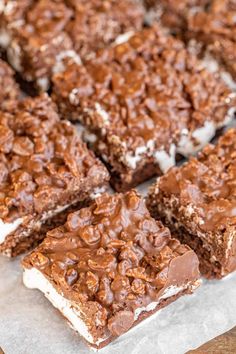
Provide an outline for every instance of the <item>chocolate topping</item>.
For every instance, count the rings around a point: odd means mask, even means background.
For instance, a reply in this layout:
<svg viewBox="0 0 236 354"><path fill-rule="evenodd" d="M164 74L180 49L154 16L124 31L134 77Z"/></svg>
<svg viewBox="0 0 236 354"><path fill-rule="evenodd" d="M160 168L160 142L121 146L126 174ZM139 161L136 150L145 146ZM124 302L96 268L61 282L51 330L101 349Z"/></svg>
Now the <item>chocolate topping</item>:
<svg viewBox="0 0 236 354"><path fill-rule="evenodd" d="M223 64L225 65L227 70L230 71L234 78L236 78L236 24L235 20L236 12L236 5L235 0L215 0L211 1L208 1L206 8L189 15L188 22L189 31L191 36L196 38L208 45L208 49L212 52L214 56L218 57Z"/></svg>
<svg viewBox="0 0 236 354"><path fill-rule="evenodd" d="M112 317L108 320L108 328L112 334L112 335L117 336L118 336L126 332L131 328L134 322L134 316L132 312L130 311L119 311Z"/></svg>
<svg viewBox="0 0 236 354"><path fill-rule="evenodd" d="M10 112L0 112L0 163L1 167L0 180L0 218L6 222L10 222L20 217L35 214L39 214L55 208L59 205L67 204L80 191L84 193L92 193L94 189L107 181L108 177L106 170L81 141L74 127L68 122L59 120L55 106L46 94L33 99L29 98L22 101Z"/></svg>
<svg viewBox="0 0 236 354"><path fill-rule="evenodd" d="M148 164L154 165L157 173L159 168L164 172L169 166L174 164L176 150L182 152L186 148L181 145L184 139L194 146L199 144L193 133L197 129L203 127L207 124L213 126L213 130L225 124L228 111L235 103L230 91L218 77L203 69L201 64L194 55L190 54L182 42L171 36L167 35L156 26L137 33L124 43L98 52L96 58L87 62L83 65L72 64L62 73L55 74L53 78L53 98L57 104L62 117L76 120L80 119L86 126L89 133L85 136L91 141L96 153L100 155L111 168L112 172L128 184L134 178L135 170L141 170L140 175L146 175L142 172ZM157 164L159 160L168 160L168 156L170 161L163 167Z"/></svg>
<svg viewBox="0 0 236 354"><path fill-rule="evenodd" d="M57 2L49 0L40 0L36 1L32 9L26 13L26 20L27 26L30 30L40 34L40 36L47 37L47 38L54 37L58 33L59 33L63 30L73 14L73 11L65 5L66 1L61 1Z"/></svg>
<svg viewBox="0 0 236 354"><path fill-rule="evenodd" d="M28 81L35 81L38 88L44 91L48 90L52 73L59 70L63 70L63 58L67 57L79 62L79 57L91 56L96 50L110 44L121 34L133 30L140 29L143 23L144 13L144 9L141 4L133 0L122 0L118 1L110 0L102 1L104 0L94 1L80 0L76 1L70 0L63 1L49 0L22 0L13 2L7 0L3 2L0 28L3 32L6 39L4 46L7 51L9 61L16 71L20 72L22 77Z"/></svg>
<svg viewBox="0 0 236 354"><path fill-rule="evenodd" d="M37 81L37 86L42 90L46 91L49 87L51 74L55 67L60 61L60 56L64 56L71 55L72 47L72 43L68 34L63 30L72 15L72 11L61 2L40 0L34 3L25 11L24 15L21 19L6 27L6 32L7 30L12 38L7 49L8 59L16 71L20 72L23 78L28 81Z"/></svg>
<svg viewBox="0 0 236 354"><path fill-rule="evenodd" d="M170 32L179 33L180 31L181 35L187 28L187 21L189 13L193 12L202 7L210 1L208 0L143 0L148 10L151 10L152 20L157 20L163 24L163 25L169 27Z"/></svg>
<svg viewBox="0 0 236 354"><path fill-rule="evenodd" d="M164 217L167 222L174 229L179 231L181 240L181 228L185 228L182 233L189 233L193 239L198 237L202 240L204 248L210 252L208 255L208 262L212 262L212 264L201 270L209 276L223 276L232 271L236 268L236 260L235 256L236 242L235 236L236 218L236 202L235 197L236 193L235 186L236 170L235 166L236 133L236 129L231 129L220 138L216 146L209 145L199 154L198 158L191 158L189 162L178 168L172 168L165 176L161 177L151 189L149 196L148 204L153 215ZM213 267L216 262L218 270L209 271L209 268ZM200 246L197 244L196 252L201 252ZM186 235L185 242L188 238Z"/></svg>
<svg viewBox="0 0 236 354"><path fill-rule="evenodd" d="M130 31L133 31L141 29L144 17L144 10L140 2L133 0L105 0L88 0L68 0L69 4L74 8L74 13L73 20L68 23L67 30L72 39L75 50L79 53L82 58L87 57L91 57L95 51L112 43L118 36Z"/></svg>
<svg viewBox="0 0 236 354"><path fill-rule="evenodd" d="M67 224L49 232L43 243L24 260L24 267L29 268L34 267L44 274L57 290L61 294L78 305L85 316L85 321L95 339L102 338L107 334L107 326L113 337L122 334L132 326L135 320L135 311L146 306L154 301L158 301L168 287L173 286L187 288L189 283L194 282L198 279L198 260L192 250L171 238L170 231L160 223L151 218L143 200L139 197L134 190L124 195L118 194L112 196L105 194L95 200L91 206L68 216ZM93 321L96 312L96 323Z"/></svg>
<svg viewBox="0 0 236 354"><path fill-rule="evenodd" d="M187 163L180 168L173 169L159 181L159 188L169 194L170 193L174 195L179 196L181 205L185 206L192 204L198 208L198 212L201 219L199 226L203 231L215 231L224 229L228 225L236 225L236 202L235 198L236 192L236 187L234 181L236 177L236 157L235 153L236 145L236 130L231 130L220 138L218 143L215 147L212 145L207 146L199 155L197 159L193 158Z"/></svg>
<svg viewBox="0 0 236 354"><path fill-rule="evenodd" d="M20 94L20 91L18 86L14 79L14 73L13 71L4 61L0 59L0 110L9 110L15 105L15 101L19 98Z"/></svg>

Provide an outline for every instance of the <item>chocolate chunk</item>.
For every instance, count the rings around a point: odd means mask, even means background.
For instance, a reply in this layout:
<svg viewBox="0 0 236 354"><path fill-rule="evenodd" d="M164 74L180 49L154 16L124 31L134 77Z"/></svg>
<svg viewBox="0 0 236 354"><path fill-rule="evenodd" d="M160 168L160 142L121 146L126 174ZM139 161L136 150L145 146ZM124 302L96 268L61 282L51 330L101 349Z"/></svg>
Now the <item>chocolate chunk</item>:
<svg viewBox="0 0 236 354"><path fill-rule="evenodd" d="M123 310L125 311L120 311L118 312L112 317L108 320L108 328L112 334L112 335L117 336L119 336L127 332L132 326L134 322L134 314L130 311L129 311Z"/></svg>

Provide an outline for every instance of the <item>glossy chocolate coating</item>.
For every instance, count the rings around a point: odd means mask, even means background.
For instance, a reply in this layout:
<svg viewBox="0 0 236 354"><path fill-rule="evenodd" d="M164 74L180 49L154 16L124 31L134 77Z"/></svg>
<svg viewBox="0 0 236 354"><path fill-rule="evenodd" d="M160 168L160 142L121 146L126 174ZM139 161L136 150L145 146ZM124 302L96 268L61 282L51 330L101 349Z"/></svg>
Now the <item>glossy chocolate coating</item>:
<svg viewBox="0 0 236 354"><path fill-rule="evenodd" d="M92 136L92 145L97 154L108 164L115 178L121 178L121 188L115 184L116 189L127 189L131 184L135 185L135 175L139 175L139 183L145 180L145 170L152 169L146 178L159 173L161 169L155 157L160 151L165 153L167 160L171 149L175 149L181 140L182 134L186 132L191 144L196 145L196 140L192 135L195 130L202 127L207 123L217 127L225 121L229 108L235 104L229 90L219 77L203 69L201 62L185 48L184 43L169 35L156 26L139 32L123 43L98 52L95 59L88 61L83 65L69 64L66 70L53 76L53 98L57 104L62 117L82 121Z"/></svg>
<svg viewBox="0 0 236 354"><path fill-rule="evenodd" d="M119 35L132 30L137 30L142 27L144 16L144 9L142 5L134 0L122 0L118 1L110 0L103 1L71 0L60 1L54 0L22 0L16 1L4 0L2 6L2 12L0 15L0 29L9 42L4 44L10 61L13 66L21 75L23 79L30 82L34 82L37 88L43 91L49 90L51 75L57 68L58 61L61 69L60 58L65 56L76 57L76 50L79 56L83 58L95 53L98 49L108 45L116 39Z"/></svg>
<svg viewBox="0 0 236 354"><path fill-rule="evenodd" d="M0 110L10 110L16 103L16 102L20 95L20 91L18 86L15 80L14 79L14 73L13 71L7 63L0 59Z"/></svg>
<svg viewBox="0 0 236 354"><path fill-rule="evenodd" d="M75 128L68 121L61 121L57 113L55 105L47 95L44 94L36 98L28 98L20 102L9 112L0 112L0 218L6 222L10 222L22 216L39 215L50 210L54 210L59 205L69 204L72 199L79 193L86 194L93 193L94 189L106 183L108 179L108 174L105 168L94 156L81 141Z"/></svg>
<svg viewBox="0 0 236 354"><path fill-rule="evenodd" d="M236 12L236 4L235 0L215 0L211 1L208 1L207 7L189 16L188 21L188 29L191 37L196 38L204 43L212 54L220 60L220 61L225 67L227 71L231 72L234 79L236 79L236 24L235 20Z"/></svg>
<svg viewBox="0 0 236 354"><path fill-rule="evenodd" d="M191 293L191 288L199 279L198 260L194 252L187 246L182 245L176 240L171 238L169 230L160 223L151 218L144 201L133 190L123 195L117 194L112 196L105 194L95 200L91 206L69 215L66 224L49 232L46 238L40 246L24 259L23 264L25 268L34 267L40 271L64 297L75 303L85 315L84 320L92 335L96 339L120 335L132 327L135 321L135 310L145 307L152 302L160 300L166 289L172 286L182 287Z"/></svg>
<svg viewBox="0 0 236 354"><path fill-rule="evenodd" d="M216 276L221 277L236 269L236 240L235 236L236 220L236 187L235 183L236 173L236 129L231 129L220 138L216 146L209 145L199 154L198 158L193 158L182 166L178 168L171 168L166 175L160 178L150 191L148 204L153 214L164 216L169 224L171 224L174 229L183 227L187 233L189 232L193 237L201 239L210 253L208 261L213 263L208 268L217 266L216 273L211 274L210 270L203 267L202 271L208 276ZM201 252L200 248L196 251Z"/></svg>

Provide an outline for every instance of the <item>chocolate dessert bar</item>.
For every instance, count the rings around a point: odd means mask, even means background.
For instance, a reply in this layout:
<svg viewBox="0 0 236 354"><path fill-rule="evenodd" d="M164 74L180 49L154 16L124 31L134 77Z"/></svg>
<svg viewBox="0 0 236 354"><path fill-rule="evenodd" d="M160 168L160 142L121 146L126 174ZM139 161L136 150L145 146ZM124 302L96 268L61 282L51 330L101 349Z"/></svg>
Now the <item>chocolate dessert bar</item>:
<svg viewBox="0 0 236 354"><path fill-rule="evenodd" d="M0 18L1 23L0 27L0 43L6 50L9 61L16 71L20 73L23 79L30 82L34 82L39 89L45 91L49 89L52 72L63 69L63 59L68 58L80 63L80 57L89 56L99 48L109 44L114 41L116 37L132 30L140 29L143 23L144 13L144 8L136 0L108 0L110 1L96 0L91 1L83 0L66 0L62 1L50 0L25 0L15 1L5 0Z"/></svg>
<svg viewBox="0 0 236 354"><path fill-rule="evenodd" d="M34 0L16 0L18 1L10 0L1 0L0 7L0 48L6 49L9 45L11 41L11 28L14 28L16 26L20 26L24 24L24 17L26 12L30 7L33 3Z"/></svg>
<svg viewBox="0 0 236 354"><path fill-rule="evenodd" d="M233 78L236 79L236 23L235 19L236 15L236 4L235 0L213 0L207 2L207 7L188 16L188 32L191 38L195 38L204 43L210 53L218 59L221 64L223 64L227 71L231 73Z"/></svg>
<svg viewBox="0 0 236 354"><path fill-rule="evenodd" d="M10 66L2 60L0 58L0 110L7 110L11 109L11 107L15 105L17 100L20 96L20 90L15 80L14 79L14 73Z"/></svg>
<svg viewBox="0 0 236 354"><path fill-rule="evenodd" d="M212 139L218 129L226 125L233 119L236 105L235 96L221 80L217 74L212 74L202 67L202 62L187 50L182 42L173 37L166 34L157 27L153 27L136 33L127 41L99 51L94 59L87 61L82 65L70 64L64 71L53 76L53 99L58 105L61 116L68 119L81 121L85 127L85 137L90 143L96 154L100 156L110 169L112 176L112 183L116 190L126 190L140 183L156 174L163 172L175 164L176 153L188 156L197 151Z"/></svg>
<svg viewBox="0 0 236 354"><path fill-rule="evenodd" d="M20 73L23 79L30 82L35 82L37 87L41 90L48 90L50 83L50 78L53 70L62 66L62 60L66 57L71 57L79 63L80 59L73 50L71 39L64 29L73 13L62 1L58 2L52 0L26 1L22 0L24 11L22 9L21 1L6 1L5 7L3 13L3 18L5 21L2 26L2 31L5 31L5 43L8 59L10 63L16 71ZM12 20L18 13L19 8L23 16L13 21Z"/></svg>
<svg viewBox="0 0 236 354"><path fill-rule="evenodd" d="M144 21L144 8L139 0L110 0L106 1L102 0L67 0L74 10L74 14L73 19L67 24L67 31L72 39L74 48L83 59L94 55L96 50L109 45L116 40L121 41L133 31L141 29Z"/></svg>
<svg viewBox="0 0 236 354"><path fill-rule="evenodd" d="M194 13L199 9L203 9L204 5L210 1L208 0L144 0L145 5L148 11L147 19L149 23L157 20L161 21L162 25L167 26L172 33L178 33L182 35L186 31L187 27L187 21L189 14Z"/></svg>
<svg viewBox="0 0 236 354"><path fill-rule="evenodd" d="M183 295L191 293L200 285L197 255L189 247L172 238L168 229L159 222L151 218L144 201L133 191L124 194L109 195L105 194L95 200L91 206L69 215L65 224L49 232L42 244L23 260L24 274L24 284L30 288L36 288L43 292L48 299L63 315L74 329L87 341L89 345L98 349L106 345L155 312Z"/></svg>
<svg viewBox="0 0 236 354"><path fill-rule="evenodd" d="M221 278L228 274L236 269L236 157L236 129L231 129L220 138L216 146L209 145L199 154L198 158L193 158L179 168L176 167L169 170L167 174L159 178L156 183L151 187L148 198L148 206L152 215L157 218L161 218L171 229L181 242L187 243L190 247L196 251L200 261L200 271L208 278Z"/></svg>
<svg viewBox="0 0 236 354"><path fill-rule="evenodd" d="M39 241L43 236L43 232L52 227L66 217L67 210L73 205L86 201L98 189L106 186L108 179L107 169L95 158L93 154L80 139L76 130L68 121L61 121L50 98L45 94L36 98L29 98L19 102L11 112L0 112L0 253L10 256L14 256L24 251Z"/></svg>

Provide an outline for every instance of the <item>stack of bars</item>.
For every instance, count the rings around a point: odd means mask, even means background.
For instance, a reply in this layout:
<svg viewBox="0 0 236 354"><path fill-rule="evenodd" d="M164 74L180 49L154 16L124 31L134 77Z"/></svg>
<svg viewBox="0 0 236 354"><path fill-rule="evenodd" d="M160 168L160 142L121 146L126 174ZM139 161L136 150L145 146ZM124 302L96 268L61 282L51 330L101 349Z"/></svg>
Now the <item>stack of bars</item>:
<svg viewBox="0 0 236 354"><path fill-rule="evenodd" d="M222 131L235 119L236 105L235 83L236 23L236 4L234 0L145 0L38 0L2 0L0 4L0 43L2 59L0 59L0 254L13 257L32 249L22 262L25 286L39 289L61 313L91 347L100 349L157 311L185 294L191 294L200 284L200 273L207 278L221 278L236 270L236 129ZM146 198L141 197L134 188L155 175L158 179L151 187ZM222 135L215 145L207 144L218 135ZM176 164L184 159L189 159L177 168Z"/></svg>

